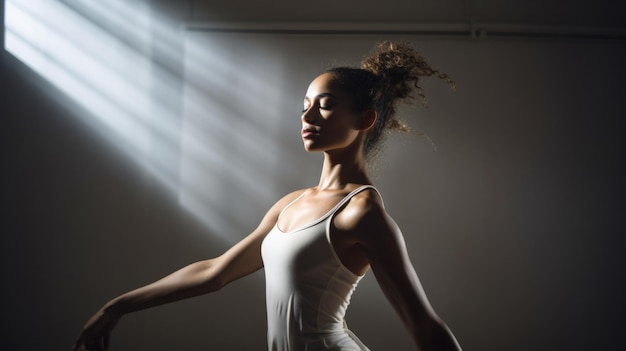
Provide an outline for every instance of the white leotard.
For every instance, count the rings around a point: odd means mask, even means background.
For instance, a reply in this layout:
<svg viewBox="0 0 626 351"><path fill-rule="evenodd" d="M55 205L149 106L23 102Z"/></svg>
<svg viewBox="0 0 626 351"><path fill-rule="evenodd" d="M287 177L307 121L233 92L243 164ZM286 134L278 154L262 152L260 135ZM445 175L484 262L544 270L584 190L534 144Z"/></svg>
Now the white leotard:
<svg viewBox="0 0 626 351"><path fill-rule="evenodd" d="M263 241L261 250L266 274L266 297L268 328L268 347L270 351L361 351L369 349L346 327L344 317L352 294L362 276L355 275L341 263L330 240L330 226L334 214L356 194L366 189L377 189L367 184L353 191L322 217L299 229L285 233L276 224ZM286 207L299 200L302 195Z"/></svg>

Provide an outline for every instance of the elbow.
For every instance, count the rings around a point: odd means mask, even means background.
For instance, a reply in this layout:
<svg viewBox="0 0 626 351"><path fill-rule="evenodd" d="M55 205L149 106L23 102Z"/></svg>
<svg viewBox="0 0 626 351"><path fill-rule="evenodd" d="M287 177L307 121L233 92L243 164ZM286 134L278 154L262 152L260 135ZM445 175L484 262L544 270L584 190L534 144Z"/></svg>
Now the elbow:
<svg viewBox="0 0 626 351"><path fill-rule="evenodd" d="M201 289L203 294L214 292L220 290L228 284L228 282L223 271L224 270L219 269L219 263L214 260L210 260L204 263L207 265L203 268L203 272L201 285Z"/></svg>
<svg viewBox="0 0 626 351"><path fill-rule="evenodd" d="M228 283L228 281L220 274L219 274L212 277L208 280L206 282L204 285L207 293L212 292L218 291L225 287Z"/></svg>
<svg viewBox="0 0 626 351"><path fill-rule="evenodd" d="M205 294L213 292L220 290L226 285L221 279L214 277L210 278L212 279L207 279L201 283L201 294Z"/></svg>

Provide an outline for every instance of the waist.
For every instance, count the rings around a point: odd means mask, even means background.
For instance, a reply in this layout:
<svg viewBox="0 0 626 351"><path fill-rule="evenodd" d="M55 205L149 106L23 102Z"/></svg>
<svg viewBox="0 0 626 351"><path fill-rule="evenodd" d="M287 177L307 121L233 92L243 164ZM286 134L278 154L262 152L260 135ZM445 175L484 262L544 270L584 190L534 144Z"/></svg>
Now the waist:
<svg viewBox="0 0 626 351"><path fill-rule="evenodd" d="M273 351L340 351L357 351L368 350L357 337L342 325L335 330L327 331L292 332L288 335L268 335L269 349ZM283 347L278 345L284 345Z"/></svg>

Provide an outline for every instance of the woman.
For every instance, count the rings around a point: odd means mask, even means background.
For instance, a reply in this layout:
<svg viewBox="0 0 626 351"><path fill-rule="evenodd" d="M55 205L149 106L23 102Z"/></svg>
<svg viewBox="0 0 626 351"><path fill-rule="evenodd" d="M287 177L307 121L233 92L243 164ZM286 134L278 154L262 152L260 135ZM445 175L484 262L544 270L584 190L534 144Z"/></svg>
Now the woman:
<svg viewBox="0 0 626 351"><path fill-rule="evenodd" d="M453 84L447 75L434 70L407 44L381 43L376 52L364 60L361 68L340 67L329 70L312 81L306 93L302 115L302 138L305 150L324 152L324 161L318 186L289 193L275 204L252 233L219 257L192 264L156 282L124 294L108 302L87 322L75 345L75 350L108 350L110 332L124 314L217 290L236 280L265 267L268 328L268 346L270 350L368 350L348 329L344 322L344 315L352 293L362 276L371 269L385 294L394 307L419 350L459 350L459 346L451 333L431 308L408 256L401 232L384 210L383 202L366 172L366 156L375 152L384 129L408 129L394 118L396 103L417 93L420 98L424 96L418 83L422 77L433 75Z"/></svg>

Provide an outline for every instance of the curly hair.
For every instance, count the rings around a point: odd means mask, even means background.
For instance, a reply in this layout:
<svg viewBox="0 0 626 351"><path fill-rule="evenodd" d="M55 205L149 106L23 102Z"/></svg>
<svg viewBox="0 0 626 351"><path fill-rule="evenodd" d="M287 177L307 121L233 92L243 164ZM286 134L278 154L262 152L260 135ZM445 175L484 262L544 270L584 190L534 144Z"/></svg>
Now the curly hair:
<svg viewBox="0 0 626 351"><path fill-rule="evenodd" d="M417 96L421 105L426 107L426 98L420 83L422 78L432 76L444 80L455 90L455 83L448 75L432 68L416 50L407 42L395 43L387 41L378 44L374 52L362 60L360 68L346 67L336 67L325 71L334 75L334 79L344 90L352 95L354 109L359 112L369 109L374 109L377 113L376 123L368 133L365 142L365 154L371 154L375 150L385 129L393 129L403 131L414 131L410 127L395 118L396 111L398 102L412 100Z"/></svg>

